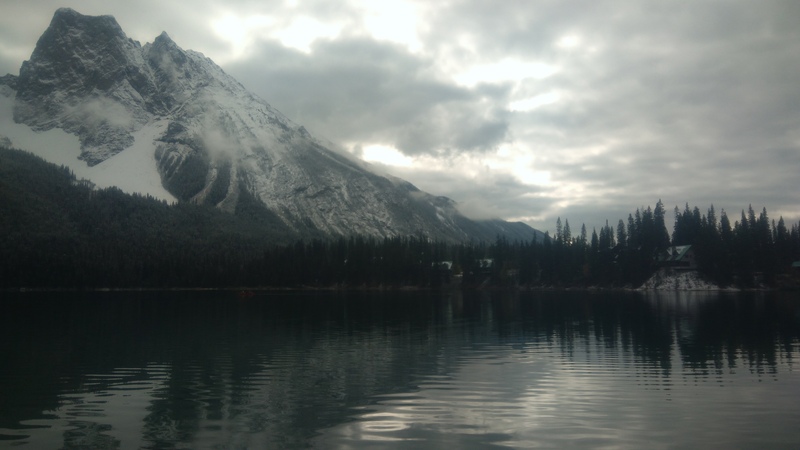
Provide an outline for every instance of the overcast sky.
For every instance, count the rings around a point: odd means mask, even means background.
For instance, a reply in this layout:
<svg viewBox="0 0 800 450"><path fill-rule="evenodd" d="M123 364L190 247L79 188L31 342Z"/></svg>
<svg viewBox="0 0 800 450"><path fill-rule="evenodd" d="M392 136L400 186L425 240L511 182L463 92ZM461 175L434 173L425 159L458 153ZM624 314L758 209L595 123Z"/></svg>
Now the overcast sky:
<svg viewBox="0 0 800 450"><path fill-rule="evenodd" d="M451 196L469 214L524 221L541 230L554 230L556 218L568 219L575 234L584 222L590 231L662 199L668 211L685 204L726 210L731 220L739 220L741 209L766 207L772 220L782 215L790 224L800 220L800 0L638 1L626 0L544 1L481 0L425 1L357 0L227 0L157 1L75 0L74 4L45 0L0 4L0 73L17 73L58 7L69 6L85 15L112 14L129 36L145 44L165 30L180 47L204 53L253 92L314 133L433 194Z"/></svg>

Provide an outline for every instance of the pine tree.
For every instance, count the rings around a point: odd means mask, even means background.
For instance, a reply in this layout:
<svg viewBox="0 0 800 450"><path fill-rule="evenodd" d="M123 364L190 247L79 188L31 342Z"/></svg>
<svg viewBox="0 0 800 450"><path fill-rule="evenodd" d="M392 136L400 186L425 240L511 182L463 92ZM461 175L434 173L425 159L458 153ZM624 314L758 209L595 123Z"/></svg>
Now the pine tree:
<svg viewBox="0 0 800 450"><path fill-rule="evenodd" d="M628 247L632 249L636 249L639 245L638 240L638 232L635 221L632 215L630 213L628 217L627 229L628 243Z"/></svg>
<svg viewBox="0 0 800 450"><path fill-rule="evenodd" d="M586 246L587 242L587 232L586 227L584 222L581 227L579 242L582 246Z"/></svg>
<svg viewBox="0 0 800 450"><path fill-rule="evenodd" d="M625 225L622 219L620 219L617 226L617 244L624 248L628 245L628 239L626 234Z"/></svg>
<svg viewBox="0 0 800 450"><path fill-rule="evenodd" d="M556 224L556 232L555 239L556 243L561 244L563 244L563 229L561 220L559 215L557 219Z"/></svg>
<svg viewBox="0 0 800 450"><path fill-rule="evenodd" d="M659 198L654 213L654 223L656 238L655 236L656 242L655 241L656 248L660 251L667 249L670 245L670 237L665 224L665 213L662 201Z"/></svg>

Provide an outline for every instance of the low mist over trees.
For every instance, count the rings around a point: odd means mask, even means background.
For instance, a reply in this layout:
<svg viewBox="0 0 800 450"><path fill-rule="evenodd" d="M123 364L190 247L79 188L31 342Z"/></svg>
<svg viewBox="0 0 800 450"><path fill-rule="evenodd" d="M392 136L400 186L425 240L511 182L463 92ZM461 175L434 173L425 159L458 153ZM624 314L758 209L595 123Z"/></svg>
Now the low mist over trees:
<svg viewBox="0 0 800 450"><path fill-rule="evenodd" d="M765 208L758 215L751 206L741 212L741 218L732 223L725 210L718 212L711 205L703 214L698 207L676 208L671 236L665 221L665 209L661 201L591 231L584 225L575 233L568 219L557 218L555 235L525 242L511 242L499 236L494 242L446 244L415 236L382 239L358 236L302 240L256 200L243 201L234 215L206 206L183 203L171 205L147 196L126 194L115 188L97 190L88 182L77 180L70 171L18 150L0 149L0 288L43 287L49 288L274 287L435 287L444 285L472 287L503 286L562 286L637 287L658 269L658 258L672 246L691 245L696 257L697 270L708 279L724 285L752 286L757 279L773 285L789 272L792 262L800 259L800 224L787 225L782 218L770 219Z"/></svg>

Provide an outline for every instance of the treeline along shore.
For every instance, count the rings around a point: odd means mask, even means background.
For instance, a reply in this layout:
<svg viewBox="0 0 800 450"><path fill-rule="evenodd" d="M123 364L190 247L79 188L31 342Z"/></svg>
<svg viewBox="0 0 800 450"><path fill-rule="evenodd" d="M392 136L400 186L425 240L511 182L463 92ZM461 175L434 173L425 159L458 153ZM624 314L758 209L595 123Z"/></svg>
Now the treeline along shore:
<svg viewBox="0 0 800 450"><path fill-rule="evenodd" d="M704 213L697 207L677 208L671 234L666 226L664 204L639 209L612 225L606 224L599 229L574 231L567 220L557 219L555 234L526 242L510 241L499 236L494 242L449 243L432 241L423 236L382 238L355 236L301 238L276 224L276 218L255 200L242 202L233 215L211 207L186 203L170 204L147 196L125 194L117 188L96 189L91 183L77 179L67 168L51 164L29 153L0 147L0 289L41 288L64 289L122 288L282 288L533 287L583 287L636 288L661 268L696 271L702 278L724 287L797 287L800 255L800 224L785 225L783 218L771 219L765 210L744 209L733 223L724 209L718 212L711 205Z"/></svg>

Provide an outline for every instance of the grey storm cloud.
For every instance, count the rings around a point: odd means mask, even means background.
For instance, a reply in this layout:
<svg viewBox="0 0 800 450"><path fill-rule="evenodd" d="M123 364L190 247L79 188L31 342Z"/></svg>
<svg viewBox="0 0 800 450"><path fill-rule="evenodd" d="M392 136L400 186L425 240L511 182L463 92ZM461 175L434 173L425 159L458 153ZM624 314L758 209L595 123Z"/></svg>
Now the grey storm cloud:
<svg viewBox="0 0 800 450"><path fill-rule="evenodd" d="M500 102L508 96L508 90L501 88L466 88L438 80L430 74L434 61L415 56L399 45L365 38L349 38L332 41L320 41L313 45L311 55L284 47L274 41L259 41L254 57L227 65L227 70L247 87L293 119L335 142L368 141L390 142L406 154L430 153L453 148L467 151L491 149L505 138L508 127L506 111L496 108L487 110L481 103L486 97Z"/></svg>

